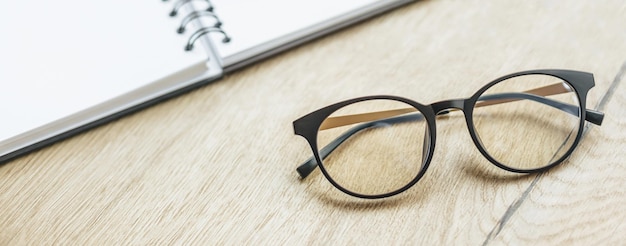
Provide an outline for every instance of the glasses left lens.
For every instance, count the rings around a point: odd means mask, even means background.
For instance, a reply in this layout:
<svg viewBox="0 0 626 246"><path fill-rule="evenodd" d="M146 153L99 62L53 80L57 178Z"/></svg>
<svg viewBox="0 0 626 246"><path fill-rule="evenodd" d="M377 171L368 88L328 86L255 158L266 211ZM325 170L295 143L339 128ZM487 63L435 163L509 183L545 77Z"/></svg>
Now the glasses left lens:
<svg viewBox="0 0 626 246"><path fill-rule="evenodd" d="M321 163L333 181L345 189L358 194L374 196L386 194L402 189L418 176L422 169L428 143L427 130L427 124L421 113L411 105L395 100L378 99L354 103L346 106L332 113L322 124L318 132L317 143L319 147L318 153L328 152L329 146L338 145Z"/></svg>

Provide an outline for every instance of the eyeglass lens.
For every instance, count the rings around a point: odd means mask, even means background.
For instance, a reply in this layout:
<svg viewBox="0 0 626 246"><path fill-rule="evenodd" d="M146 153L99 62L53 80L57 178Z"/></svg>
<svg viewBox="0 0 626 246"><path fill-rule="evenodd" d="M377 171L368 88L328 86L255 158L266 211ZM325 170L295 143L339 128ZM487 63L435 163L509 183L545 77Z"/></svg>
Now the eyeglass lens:
<svg viewBox="0 0 626 246"><path fill-rule="evenodd" d="M400 123L391 121L380 120L380 115L372 115L370 120L357 120L364 123L353 123L329 129L322 129L318 132L317 143L320 148L350 131L357 131L342 143L323 161L323 165L328 174L337 184L350 191L365 195L376 195L388 193L398 190L410 183L420 172L423 166L424 150L427 131L427 123L414 107L406 103L393 100L378 99L359 102L345 106L331 114L322 125L331 119L339 120L343 116L349 115L353 120L356 115L367 118L370 112L387 112L395 110L403 110L406 116L417 117ZM392 119L404 116L394 113Z"/></svg>
<svg viewBox="0 0 626 246"><path fill-rule="evenodd" d="M556 77L544 75L524 75L504 80L487 89L480 97L476 104L472 115L475 131L485 151L494 159L503 165L520 170L530 170L548 166L563 156L572 146L579 130L581 110L580 112L580 103L573 89L564 81ZM541 91L532 92L534 88L545 88L552 87L552 95L543 96Z"/></svg>

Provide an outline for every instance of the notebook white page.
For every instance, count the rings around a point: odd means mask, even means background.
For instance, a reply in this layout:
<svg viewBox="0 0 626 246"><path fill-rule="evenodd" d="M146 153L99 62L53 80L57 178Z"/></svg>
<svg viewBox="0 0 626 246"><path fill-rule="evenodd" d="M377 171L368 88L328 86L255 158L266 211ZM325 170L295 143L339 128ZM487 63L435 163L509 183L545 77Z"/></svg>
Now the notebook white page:
<svg viewBox="0 0 626 246"><path fill-rule="evenodd" d="M242 0L214 0L215 14L219 16L232 41L227 44L220 43L223 36L216 32L197 36L197 40L189 38L206 30L199 27L213 25L216 21L205 18L193 19L189 11L206 9L207 1L172 0L167 2L156 0L119 1L81 1L77 0L55 1L31 1L7 1L0 10L0 115L3 121L0 130L0 163L49 144L153 103L167 95L171 95L220 78L223 74L305 42L357 21L412 1L410 0L385 0L305 1L269 0L260 1ZM183 35L175 33L180 24L192 19ZM176 19L168 15L174 6L183 3ZM183 51L189 40L195 40L192 51Z"/></svg>
<svg viewBox="0 0 626 246"><path fill-rule="evenodd" d="M231 66L247 60L251 57L261 55L269 50L279 48L304 38L310 38L316 34L324 33L325 29L332 29L353 19L366 16L370 13L388 9L411 1L409 0L328 0L306 1L274 0L212 0L214 11L224 24L220 27L231 37L230 43L221 43L223 36L218 33L212 33L211 37L222 60L224 69L229 71ZM206 26L214 23L210 18L202 18ZM200 1L193 1L197 6L201 6Z"/></svg>
<svg viewBox="0 0 626 246"><path fill-rule="evenodd" d="M190 52L183 51L187 36L179 35L175 32L180 20L169 17L172 4L151 0L127 1L123 0L89 1L72 0L56 1L6 1L0 9L0 85L0 113L2 120L0 131L0 148L3 141L99 104L133 90L149 84L196 64L204 62L207 57L206 51L200 48Z"/></svg>

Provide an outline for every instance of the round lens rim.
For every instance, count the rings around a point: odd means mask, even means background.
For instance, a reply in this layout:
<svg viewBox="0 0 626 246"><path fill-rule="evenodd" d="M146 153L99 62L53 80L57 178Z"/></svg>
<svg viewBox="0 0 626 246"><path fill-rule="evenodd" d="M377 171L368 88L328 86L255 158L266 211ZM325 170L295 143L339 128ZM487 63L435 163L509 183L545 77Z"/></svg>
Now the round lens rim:
<svg viewBox="0 0 626 246"><path fill-rule="evenodd" d="M423 167L415 177L407 184L393 191L387 193L374 195L363 194L346 189L334 180L325 167L323 162L320 157L317 140L319 131L317 131L312 139L311 147L313 148L313 153L321 172L325 177L334 187L347 194L355 197L367 199L375 199L384 198L396 195L407 190L417 183L422 178L429 166L434 152L436 139L436 134L435 115L431 107L425 106L419 103L409 99L401 97L385 95L378 95L374 96L371 96L355 98L351 100L347 100L324 108L323 115L320 115L320 121L316 124L315 129L318 129L324 120L333 113L342 108L351 104L372 100L393 100L405 103L415 108L421 113L422 113L426 122L429 137L428 150L424 159Z"/></svg>
<svg viewBox="0 0 626 246"><path fill-rule="evenodd" d="M475 145L483 156L493 164L504 170L516 173L537 173L542 172L560 164L567 159L571 155L578 145L584 131L585 117L586 91L581 91L580 87L580 83L576 83L575 76L573 75L568 76L567 70L563 71L541 70L535 71L528 71L511 74L499 78L491 82L484 86L475 93L466 101L465 108L465 113L466 121L470 135ZM473 117L474 108L479 99L482 94L495 85L506 80L527 75L542 75L554 77L563 80L563 82L568 84L575 94L577 99L580 103L579 110L580 115L578 125L578 132L576 133L576 137L567 151L558 159L547 165L538 168L530 169L520 169L507 166L491 156L482 143L478 135L474 124Z"/></svg>

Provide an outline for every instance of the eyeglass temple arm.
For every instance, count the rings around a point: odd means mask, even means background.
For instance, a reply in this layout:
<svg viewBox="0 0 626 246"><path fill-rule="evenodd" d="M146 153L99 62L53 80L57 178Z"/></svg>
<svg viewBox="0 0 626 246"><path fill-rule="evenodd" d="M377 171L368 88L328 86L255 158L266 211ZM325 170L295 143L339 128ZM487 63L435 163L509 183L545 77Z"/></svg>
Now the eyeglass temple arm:
<svg viewBox="0 0 626 246"><path fill-rule="evenodd" d="M527 99L539 102L567 112L576 116L578 112L577 106L563 103L542 97L546 96L555 95L572 91L567 87L560 83L550 85L530 90L520 93L502 93L490 95L485 95L480 97L481 102L478 102L475 107L481 107ZM371 121L390 117L416 111L414 108L399 109L341 116L327 118L321 125L319 130L323 130L363 122ZM587 109L585 113L586 120L597 125L601 124L604 114L595 110ZM530 95L524 97L518 95Z"/></svg>
<svg viewBox="0 0 626 246"><path fill-rule="evenodd" d="M543 97L531 94L521 93L497 93L499 94L485 95L479 98L482 102L477 103L475 107L481 107L525 99L530 100L544 104L563 111L568 113L574 116L578 116L579 112L579 107L574 105L569 104L553 100ZM585 120L597 125L601 125L604 115L602 112L590 109L587 109L585 113ZM491 103L494 101L498 101L498 103Z"/></svg>
<svg viewBox="0 0 626 246"><path fill-rule="evenodd" d="M325 128L319 127L322 130L352 124L367 121L371 121L366 123L353 127L328 144L320 150L320 158L324 159L341 144L350 137L362 130L372 127L376 127L418 120L424 119L420 113L391 118L386 118L394 116L416 111L415 109L407 108L369 113L328 118L326 121L335 118L348 117L340 120L341 124L337 125L338 122L334 123L332 127L328 126ZM541 96L554 95L570 91L560 83L527 91L524 93L503 93L481 96L479 99L483 102L479 102L476 107L486 106L515 101L524 99L536 101L564 111L574 115L578 115L578 107L576 106L556 101ZM300 174L301 178L306 178L317 166L317 162L313 156L297 168L297 172ZM601 124L603 119L604 113L594 110L587 110L586 115L586 120L597 125ZM557 84L561 89L557 88Z"/></svg>

